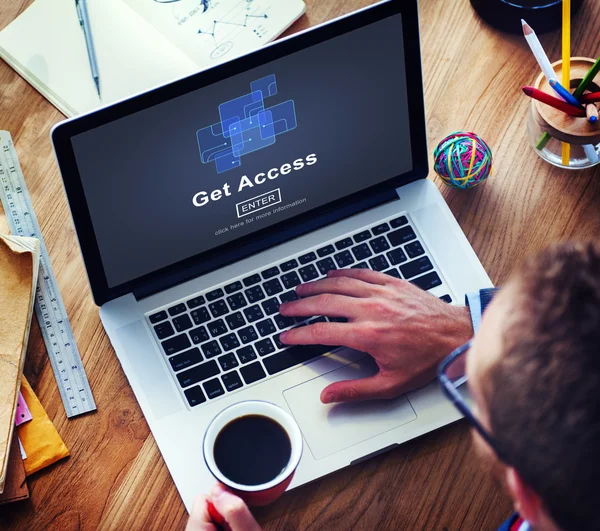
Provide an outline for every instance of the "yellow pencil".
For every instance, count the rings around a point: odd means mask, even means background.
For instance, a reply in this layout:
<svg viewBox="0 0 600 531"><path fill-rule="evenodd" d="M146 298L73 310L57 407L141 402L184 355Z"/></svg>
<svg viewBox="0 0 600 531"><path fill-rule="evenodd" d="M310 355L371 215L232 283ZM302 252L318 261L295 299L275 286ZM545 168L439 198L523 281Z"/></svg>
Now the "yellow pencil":
<svg viewBox="0 0 600 531"><path fill-rule="evenodd" d="M570 91L570 62L571 52L570 48L571 32L571 0L563 0L562 5L562 84L566 89ZM570 155L570 144L566 143L562 143L562 163L565 167L569 165Z"/></svg>

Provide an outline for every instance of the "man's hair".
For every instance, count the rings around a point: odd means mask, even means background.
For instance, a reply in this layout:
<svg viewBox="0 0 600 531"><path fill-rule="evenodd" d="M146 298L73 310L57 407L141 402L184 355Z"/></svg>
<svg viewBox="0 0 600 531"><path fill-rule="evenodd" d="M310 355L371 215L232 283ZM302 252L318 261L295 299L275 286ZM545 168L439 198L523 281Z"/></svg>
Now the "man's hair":
<svg viewBox="0 0 600 531"><path fill-rule="evenodd" d="M514 312L507 323L503 336L503 356L490 370L490 384L485 393L489 410L491 429L509 464L515 468L521 477L541 498L554 522L565 531L600 528L600 245L596 243L578 244L565 243L552 246L526 262L511 284L518 294L513 304Z"/></svg>

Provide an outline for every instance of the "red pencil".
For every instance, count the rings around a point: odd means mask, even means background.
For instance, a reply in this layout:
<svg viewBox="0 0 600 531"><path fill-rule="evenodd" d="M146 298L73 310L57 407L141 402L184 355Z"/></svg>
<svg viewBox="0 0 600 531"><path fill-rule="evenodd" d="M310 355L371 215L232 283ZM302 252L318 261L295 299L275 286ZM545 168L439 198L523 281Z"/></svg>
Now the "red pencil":
<svg viewBox="0 0 600 531"><path fill-rule="evenodd" d="M594 92L596 93L591 93L585 94L580 98L581 103L591 103L600 102L600 92Z"/></svg>
<svg viewBox="0 0 600 531"><path fill-rule="evenodd" d="M526 95L555 108L562 111L571 116L580 117L586 117L585 109L576 107L565 102L540 90L533 87L525 86L522 90Z"/></svg>

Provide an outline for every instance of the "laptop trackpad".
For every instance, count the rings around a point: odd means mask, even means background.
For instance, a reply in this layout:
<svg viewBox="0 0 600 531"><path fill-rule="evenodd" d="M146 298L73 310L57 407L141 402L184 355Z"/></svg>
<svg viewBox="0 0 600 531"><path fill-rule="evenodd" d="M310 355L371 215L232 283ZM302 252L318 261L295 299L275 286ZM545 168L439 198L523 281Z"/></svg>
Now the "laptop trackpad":
<svg viewBox="0 0 600 531"><path fill-rule="evenodd" d="M283 392L284 397L304 436L308 446L315 459L320 459L379 435L416 419L416 415L409 401L404 396L391 400L382 400L345 404L321 404L320 393L329 384L337 381L362 378L376 374L378 368L371 357L367 356L360 360L300 384Z"/></svg>

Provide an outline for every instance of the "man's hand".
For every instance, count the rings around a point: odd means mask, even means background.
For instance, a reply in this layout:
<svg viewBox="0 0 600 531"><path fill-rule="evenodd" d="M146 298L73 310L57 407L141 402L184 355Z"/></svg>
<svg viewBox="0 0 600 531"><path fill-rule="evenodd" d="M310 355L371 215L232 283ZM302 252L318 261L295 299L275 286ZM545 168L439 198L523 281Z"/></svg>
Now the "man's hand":
<svg viewBox="0 0 600 531"><path fill-rule="evenodd" d="M191 513L186 527L186 531L217 531L219 528L211 519L208 509L208 503L212 502L215 508L223 517L228 526L231 531L261 531L260 527L253 517L245 503L238 497L227 491L223 486L218 484L211 491L210 496L200 495L195 499Z"/></svg>
<svg viewBox="0 0 600 531"><path fill-rule="evenodd" d="M371 354L379 366L378 374L370 378L337 382L326 387L321 394L321 402L327 403L384 398L392 398L428 383L434 378L437 366L443 357L470 338L473 332L468 308L452 306L406 281L366 269L343 269L328 272L328 278L297 286L296 291L302 299L280 305L280 313L285 316L308 316L319 315L348 318L348 323L319 323L291 330L281 335L281 342L292 345L313 344L348 347Z"/></svg>

